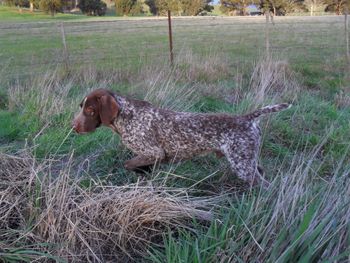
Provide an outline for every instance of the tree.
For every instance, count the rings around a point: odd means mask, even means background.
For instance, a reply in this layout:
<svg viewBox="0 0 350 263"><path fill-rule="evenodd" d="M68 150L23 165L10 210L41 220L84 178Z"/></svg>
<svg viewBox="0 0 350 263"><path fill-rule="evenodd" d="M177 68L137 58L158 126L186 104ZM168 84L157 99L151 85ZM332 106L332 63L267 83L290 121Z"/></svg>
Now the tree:
<svg viewBox="0 0 350 263"><path fill-rule="evenodd" d="M117 15L125 15L141 13L142 11L142 3L136 0L115 0L115 4L116 12Z"/></svg>
<svg viewBox="0 0 350 263"><path fill-rule="evenodd" d="M350 1L348 0L324 0L324 2L326 6L325 11L328 12L336 12L337 15L341 15L340 14L345 12L346 10L350 11Z"/></svg>
<svg viewBox="0 0 350 263"><path fill-rule="evenodd" d="M303 0L261 0L260 3L260 8L265 12L267 11L273 13L274 16L279 15L285 15L299 9L305 10L305 6L303 4Z"/></svg>
<svg viewBox="0 0 350 263"><path fill-rule="evenodd" d="M29 0L5 0L4 3L9 6L25 7L29 7L30 3L29 5Z"/></svg>
<svg viewBox="0 0 350 263"><path fill-rule="evenodd" d="M40 0L28 0L29 4L30 12L33 12L35 7L37 9L38 9L40 4Z"/></svg>
<svg viewBox="0 0 350 263"><path fill-rule="evenodd" d="M237 12L237 14L242 15L246 15L248 14L247 9L248 5L257 3L256 0L221 0L220 3L221 4L220 8L222 12L226 13Z"/></svg>
<svg viewBox="0 0 350 263"><path fill-rule="evenodd" d="M158 11L155 0L145 0L145 4L149 7L150 12L154 15L157 15Z"/></svg>
<svg viewBox="0 0 350 263"><path fill-rule="evenodd" d="M173 11L171 12L176 12L179 14L181 14L181 9L182 11L180 0L146 0L145 3L149 6L150 10L151 13L155 15L166 15L168 10Z"/></svg>
<svg viewBox="0 0 350 263"><path fill-rule="evenodd" d="M39 7L42 10L51 14L51 16L54 16L56 12L60 12L62 9L62 1L60 0L40 0Z"/></svg>
<svg viewBox="0 0 350 263"><path fill-rule="evenodd" d="M61 0L62 2L61 1L63 11L69 11L73 9L78 7L79 2L79 0L77 4L76 1L77 0Z"/></svg>
<svg viewBox="0 0 350 263"><path fill-rule="evenodd" d="M214 7L211 5L208 4L212 2L212 0L180 0L182 10L185 15L188 15L195 16L202 12L202 11L206 11L210 12L212 11Z"/></svg>
<svg viewBox="0 0 350 263"><path fill-rule="evenodd" d="M101 16L105 15L107 6L106 7L106 3L105 3L100 0L80 0L79 5L78 3L78 8L80 8L83 13L88 15L91 16Z"/></svg>
<svg viewBox="0 0 350 263"><path fill-rule="evenodd" d="M34 2L32 1L30 1L30 12L33 12L34 10Z"/></svg>
<svg viewBox="0 0 350 263"><path fill-rule="evenodd" d="M323 1L321 0L305 0L304 3L305 6L310 13L310 16L313 16L316 9L317 9L324 5Z"/></svg>

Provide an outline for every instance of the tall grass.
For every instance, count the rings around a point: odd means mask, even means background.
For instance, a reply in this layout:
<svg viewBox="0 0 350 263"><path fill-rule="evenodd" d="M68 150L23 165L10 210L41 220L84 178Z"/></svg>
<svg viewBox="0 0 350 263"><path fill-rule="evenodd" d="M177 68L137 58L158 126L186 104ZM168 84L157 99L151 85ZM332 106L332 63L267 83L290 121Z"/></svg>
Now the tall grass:
<svg viewBox="0 0 350 263"><path fill-rule="evenodd" d="M22 79L6 84L4 108L0 115L14 130L6 130L0 141L4 146L0 150L0 261L42 261L93 262L150 260L156 262L290 262L349 261L350 188L348 158L349 154L346 125L346 109L332 121L335 114L334 106L303 90L299 76L292 70L287 61L265 58L248 67L229 71L229 61L214 55L203 58L184 52L173 67L162 64L149 65L133 70L128 69L102 71L90 66L65 73L59 70L31 79ZM178 164L164 165L142 178L124 170L121 164L132 155L119 142L118 138L103 127L91 135L79 137L71 133L70 123L81 99L94 88L109 88L120 94L148 100L158 106L181 111L213 111L237 114L265 105L286 101L293 102L292 112L275 115L262 125L264 135L263 161L268 164L264 174L273 183L267 191L259 189L238 191L233 187L223 194L220 184L228 184L220 175L232 176L228 170L218 172L216 165L225 170L223 161L212 161L211 157ZM341 108L348 103L344 95L335 98ZM336 133L332 126L342 129ZM320 108L310 110L317 103Z"/></svg>
<svg viewBox="0 0 350 263"><path fill-rule="evenodd" d="M78 262L91 260L97 262L120 259L129 260L141 255L145 255L146 250L151 244L155 244L164 231L171 228L188 228L193 217L201 221L208 221L214 216L209 210L218 200L206 197L202 198L190 196L188 191L181 189L174 189L140 182L123 186L104 186L100 182L92 180L87 186L81 179L75 177L70 158L56 177L51 176L54 172L53 160L47 160L37 161L27 153L22 153L22 157L0 154L0 190L0 230L2 238L1 244L4 252L0 254L0 259L6 261L16 257L20 258L24 249L20 247L11 248L11 244L24 244L32 249L27 250L27 258L53 257L53 255L68 262Z"/></svg>
<svg viewBox="0 0 350 263"><path fill-rule="evenodd" d="M197 233L183 231L178 238L171 235L164 235L166 247L164 252L158 249L150 250L150 258L156 262L316 262L347 262L350 258L350 194L350 167L347 160L343 158L337 162L332 175L326 179L319 176L319 170L323 164L318 162L317 157L324 144L320 144L311 151L295 156L287 169L282 167L274 179L268 191L256 191L233 197L230 201L230 205L221 211L221 216L211 223L209 230L199 225ZM325 138L324 143L329 139Z"/></svg>

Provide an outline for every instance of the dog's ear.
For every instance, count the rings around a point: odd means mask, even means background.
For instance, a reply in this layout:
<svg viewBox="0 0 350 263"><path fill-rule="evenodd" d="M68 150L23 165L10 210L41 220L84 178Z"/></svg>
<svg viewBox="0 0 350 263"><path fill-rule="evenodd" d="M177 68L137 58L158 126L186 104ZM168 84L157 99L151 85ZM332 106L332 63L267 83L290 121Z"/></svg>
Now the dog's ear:
<svg viewBox="0 0 350 263"><path fill-rule="evenodd" d="M119 107L114 97L110 95L104 95L99 98L98 97L99 110L99 114L101 121L103 125L109 126L112 122L117 116L119 111Z"/></svg>

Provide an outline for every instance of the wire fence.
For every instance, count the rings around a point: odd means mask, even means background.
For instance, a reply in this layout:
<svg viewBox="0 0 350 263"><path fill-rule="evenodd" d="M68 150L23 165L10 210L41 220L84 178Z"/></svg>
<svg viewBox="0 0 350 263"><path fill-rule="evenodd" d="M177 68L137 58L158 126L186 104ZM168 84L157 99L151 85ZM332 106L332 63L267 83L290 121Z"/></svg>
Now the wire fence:
<svg viewBox="0 0 350 263"><path fill-rule="evenodd" d="M0 23L0 68L1 78L12 79L20 76L37 75L52 68L63 67L83 67L89 65L112 68L135 67L141 64L164 63L169 58L168 27L167 20L163 18L153 19L127 19L94 21L43 22L21 23ZM305 65L322 66L326 64L348 63L349 51L348 29L346 19L342 16L321 16L319 17L275 17L272 21L263 17L214 17L176 18L172 20L173 40L175 60L180 61L189 55L204 57L215 55L220 58L224 58L234 64L240 62L250 63L256 61L263 54L270 53L287 60L294 65Z"/></svg>

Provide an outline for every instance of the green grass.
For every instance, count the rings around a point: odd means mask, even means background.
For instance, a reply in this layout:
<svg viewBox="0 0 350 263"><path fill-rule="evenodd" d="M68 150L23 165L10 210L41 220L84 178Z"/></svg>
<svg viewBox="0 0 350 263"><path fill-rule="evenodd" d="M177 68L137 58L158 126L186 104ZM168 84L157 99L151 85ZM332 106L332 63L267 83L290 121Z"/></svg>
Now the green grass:
<svg viewBox="0 0 350 263"><path fill-rule="evenodd" d="M12 8L0 7L0 21L2 13L4 22L0 34L1 40L0 67L6 67L6 72L13 77L31 72L33 74L42 72L43 68L47 68L58 63L63 63L62 51L61 30L55 21L65 22L66 41L69 53L69 60L73 67L78 67L83 63L96 65L107 68L112 67L136 67L140 61L156 63L168 59L168 47L167 24L165 20L138 18L117 19L107 18L91 18L80 15L60 15L50 20L53 23L44 23L36 26L36 21L43 21L44 14L27 15L24 19L18 13L18 20L34 22L28 28L16 23L6 24L17 10ZM345 42L343 36L343 21L341 17L332 17L309 19L275 17L275 26L270 25L271 37L270 42L277 55L292 62L292 66L301 67L298 71L302 72L307 78L308 86L313 87L320 84L317 75L321 75L321 79L338 73L339 58L344 57L345 53ZM227 59L231 64L250 63L257 59L264 51L264 18L245 18L246 22L240 18L211 18L203 17L195 20L178 18L174 18L173 27L175 56L179 56L182 51L191 50L195 55L204 56L214 54ZM327 80L323 81L329 86L334 85ZM327 70L327 76L321 73ZM109 20L113 22L102 23ZM11 62L15 59L16 63Z"/></svg>
<svg viewBox="0 0 350 263"><path fill-rule="evenodd" d="M21 157L26 151L40 167L51 161L50 167L37 172L41 181L47 172L54 178L61 178L62 174L80 178L79 187L88 190L97 184L116 187L137 183L173 188L195 197L218 196L224 200L218 207L211 207L215 215L211 222L191 221L184 227L171 225L161 230L166 234L153 240L152 247L146 246L148 255L138 255L137 259L155 262L325 262L345 262L349 256L348 178L350 153L350 105L339 105L336 95L347 91L350 84L344 56L342 21L339 17L313 18L275 18L276 25L271 27L271 45L274 50L272 60L264 60L264 18L222 18L174 19L173 24L176 65L170 68L168 64L167 21L154 19L111 19L118 22L103 23L110 18L87 18L77 15L59 15L53 18L41 13L18 13L17 9L0 6L0 76L0 154L11 154ZM91 134L80 136L71 132L71 122L81 100L90 89L106 87L124 95L140 98L146 97L154 103L180 110L241 114L261 105L287 101L293 104L291 109L262 119L263 140L260 159L267 178L273 183L269 191L245 189L231 173L227 162L212 155L199 157L177 164L163 164L152 172L141 177L124 169L122 164L133 155L120 142L120 137L104 126ZM0 244L0 261L21 260L28 261L36 257L55 257L58 250L42 248L23 250L23 244L35 245L25 238L8 250L8 244ZM69 69L63 67L61 33L56 21L64 21L69 55ZM40 210L28 211L30 220L39 220ZM264 81L268 81L267 89L262 96L259 92L264 85ZM50 240L54 246L64 249L64 244ZM23 26L23 22L33 22L29 27ZM275 76L269 79L268 72ZM13 229L20 232L28 229ZM259 81L252 81L252 76Z"/></svg>
<svg viewBox="0 0 350 263"><path fill-rule="evenodd" d="M20 136L21 132L21 127L18 127L17 122L18 124L18 116L14 113L13 113L6 111L0 111L0 137L2 141L2 143L8 142L21 138Z"/></svg>
<svg viewBox="0 0 350 263"><path fill-rule="evenodd" d="M279 219L274 218L276 210L271 209L271 195L263 193L252 193L232 199L228 209L220 211L220 220L212 222L209 228L195 222L195 231L182 231L175 238L170 231L164 236L165 244L165 251L157 249L149 251L151 261L156 262L249 262L258 259L267 262L316 262L322 258L322 254L327 246L336 246L339 237L337 232L347 229L347 225L334 225L334 213L330 211L322 218L318 218L329 201L322 194L325 189L313 185L313 196L303 196L309 192L295 197L298 209L302 209L308 203L303 213L298 215L289 215L290 204L285 204L283 217ZM327 260L346 260L350 251L348 250L342 254ZM347 208L346 202L341 205L341 209L335 213L344 213ZM328 231L328 238L323 239L323 235ZM280 228L281 224L289 227Z"/></svg>
<svg viewBox="0 0 350 263"><path fill-rule="evenodd" d="M21 8L23 9L17 8L4 6L0 6L0 21L11 22L24 22L47 21L54 21L71 20L80 19L83 17L79 15L74 15L58 13L53 17L52 16L41 11L35 11L32 13L26 8Z"/></svg>

